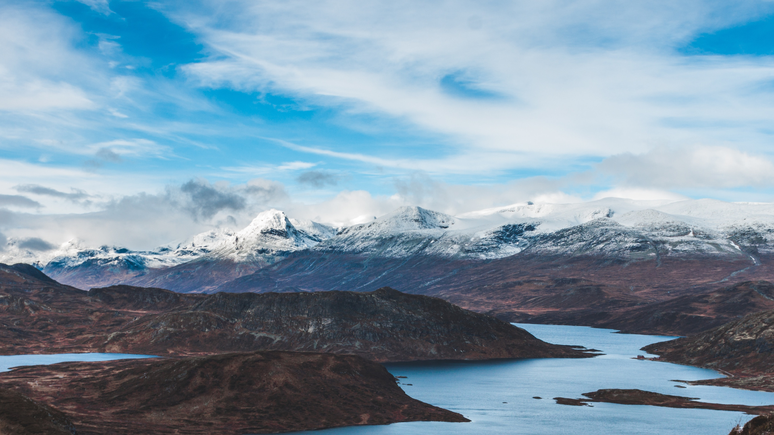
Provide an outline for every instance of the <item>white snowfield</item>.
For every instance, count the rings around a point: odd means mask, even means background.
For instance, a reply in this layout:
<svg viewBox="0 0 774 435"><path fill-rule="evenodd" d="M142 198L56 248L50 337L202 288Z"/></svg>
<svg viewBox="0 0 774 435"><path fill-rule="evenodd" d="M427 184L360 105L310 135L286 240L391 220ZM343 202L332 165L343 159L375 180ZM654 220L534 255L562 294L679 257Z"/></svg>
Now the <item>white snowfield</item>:
<svg viewBox="0 0 774 435"><path fill-rule="evenodd" d="M196 260L224 260L269 264L282 260L295 251L339 252L398 258L416 255L434 255L452 258L494 259L510 256L523 251L538 254L595 254L636 258L657 256L698 254L705 255L746 256L757 262L756 255L774 252L774 203L731 203L714 200L646 201L608 198L596 201L572 204L517 204L451 216L417 207L404 207L370 222L337 229L321 223L289 219L284 212L272 209L261 213L241 231L218 229L196 235L186 242L149 251L136 251L115 247L87 248L75 241L67 242L54 251L38 252L21 248L17 240L11 239L0 259L4 263L27 262L42 267L73 267L89 262L102 266L119 265L139 268L164 268Z"/></svg>

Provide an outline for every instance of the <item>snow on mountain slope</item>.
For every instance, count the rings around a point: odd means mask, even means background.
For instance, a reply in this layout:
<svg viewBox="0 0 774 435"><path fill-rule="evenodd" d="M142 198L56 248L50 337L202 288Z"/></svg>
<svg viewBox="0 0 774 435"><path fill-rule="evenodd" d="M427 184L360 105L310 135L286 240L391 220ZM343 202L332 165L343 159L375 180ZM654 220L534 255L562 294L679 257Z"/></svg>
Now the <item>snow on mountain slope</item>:
<svg viewBox="0 0 774 435"><path fill-rule="evenodd" d="M351 226L340 231L338 235L319 244L314 249L318 251L355 253L395 258L405 257L419 254L466 258L499 258L517 253L525 246L523 236L526 232L534 231L538 224L523 222L512 224L500 224L502 219L478 218L459 218L417 207L403 207L395 212L379 218L370 223Z"/></svg>
<svg viewBox="0 0 774 435"><path fill-rule="evenodd" d="M5 252L0 253L0 262L5 263L23 262L33 264L51 274L57 276L67 270L78 268L108 268L114 273L121 271L139 273L147 269L164 269L197 260L229 260L237 262L257 262L263 264L272 263L285 257L291 252L312 247L321 241L335 235L335 229L315 222L298 222L301 229L297 229L281 211L270 210L259 214L244 230L216 229L195 235L187 241L174 246L164 246L151 251L133 251L122 247L108 246L93 248L85 246L78 240L70 240L54 250L39 252L20 248L17 240L11 238Z"/></svg>
<svg viewBox="0 0 774 435"><path fill-rule="evenodd" d="M240 263L271 264L296 251L339 252L396 258L425 255L470 259L490 259L506 257L524 251L535 254L593 254L639 258L669 255L698 255L745 256L774 252L774 204L732 203L710 200L666 201L638 201L608 197L602 200L572 204L517 204L453 216L417 207L404 207L370 222L339 229L315 222L292 220L279 210L264 211L242 230L217 229L196 235L186 242L149 251L135 251L114 247L88 248L74 241L63 244L60 248L43 253L21 248L17 239L9 239L9 245L0 255L0 262L28 262L47 269L72 268L83 264L127 270L161 269L197 260L210 261L226 260Z"/></svg>
<svg viewBox="0 0 774 435"><path fill-rule="evenodd" d="M0 256L0 263L28 263L40 268L50 265L60 267L73 267L88 261L98 265L136 269L151 267L159 268L171 266L194 259L199 253L185 250L173 253L170 248L162 248L156 251L134 251L124 248L104 245L96 248L85 247L82 242L74 239L64 243L57 248L49 251L39 252L19 247L19 241L11 238L6 249Z"/></svg>
<svg viewBox="0 0 774 435"><path fill-rule="evenodd" d="M271 210L261 213L245 228L228 237L204 257L215 259L228 259L239 262L249 261L271 263L286 257L289 253L299 250L311 248L317 244L325 237L333 233L333 231L320 224L311 223L303 224L311 233L300 230L293 225L283 211Z"/></svg>
<svg viewBox="0 0 774 435"><path fill-rule="evenodd" d="M398 257L420 254L483 259L501 258L526 250L535 254L596 254L637 258L662 255L721 255L730 256L747 255L741 248L754 249L760 252L774 252L774 204L740 204L709 200L678 201L638 201L615 198L608 198L592 202L572 204L520 204L463 214L457 217L443 215L416 207L405 208L367 224L352 226L313 249L320 250Z"/></svg>
<svg viewBox="0 0 774 435"><path fill-rule="evenodd" d="M295 228L304 233L311 239L319 242L334 237L337 233L337 229L331 226L307 220L298 220L290 218L289 221Z"/></svg>
<svg viewBox="0 0 774 435"><path fill-rule="evenodd" d="M315 249L319 251L356 253L394 257L408 256L423 253L436 253L433 244L445 236L447 232L458 224L458 219L451 216L417 207L403 207L394 212L368 223L356 225L342 229L336 236L319 244Z"/></svg>

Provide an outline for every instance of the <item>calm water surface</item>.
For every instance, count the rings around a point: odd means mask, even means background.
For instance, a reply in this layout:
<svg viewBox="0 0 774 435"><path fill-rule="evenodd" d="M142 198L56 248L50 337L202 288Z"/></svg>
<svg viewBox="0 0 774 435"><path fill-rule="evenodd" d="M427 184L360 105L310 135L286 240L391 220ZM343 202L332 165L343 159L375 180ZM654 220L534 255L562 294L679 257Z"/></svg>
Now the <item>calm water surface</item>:
<svg viewBox="0 0 774 435"><path fill-rule="evenodd" d="M774 393L755 392L719 387L688 386L684 389L675 387L674 379L695 380L720 377L717 372L669 363L633 360L643 346L674 337L616 334L611 330L569 326L518 324L540 339L553 343L579 345L604 351L606 355L588 359L538 359L513 361L406 363L386 365L395 376L405 376L402 387L411 397L458 412L471 419L472 423L442 423L426 422L334 429L304 433L310 435L353 435L474 434L679 434L726 435L736 423L745 422L753 417L737 412L664 408L599 403L590 408L558 405L551 398L559 396L579 399L583 393L605 388L635 388L667 394L699 398L704 401L753 405L774 404Z"/></svg>
<svg viewBox="0 0 774 435"><path fill-rule="evenodd" d="M74 353L72 354L32 355L24 355L0 356L0 372L8 371L10 368L22 366L37 365L46 365L64 362L82 362L105 361L124 359L151 358L155 356L111 353Z"/></svg>
<svg viewBox="0 0 774 435"><path fill-rule="evenodd" d="M551 399L558 396L580 398L581 394L603 388L636 388L668 394L699 398L709 402L755 405L774 404L774 393L755 392L718 387L691 386L676 389L674 379L695 380L719 377L714 371L660 362L633 360L643 346L673 337L616 334L611 330L569 326L518 324L539 338L552 343L577 345L602 350L605 355L587 359L539 359L508 361L405 363L386 365L395 376L408 376L402 380L402 388L412 397L465 415L472 423L438 423L432 422L402 423L385 426L353 427L303 433L310 435L409 435L454 433L458 435L477 434L676 434L726 435L735 424L745 422L753 417L740 413L723 411L676 409L608 404L596 404L592 407L559 406ZM151 357L147 355L84 353L76 354L0 356L0 372L18 366L77 361L104 361L120 359Z"/></svg>

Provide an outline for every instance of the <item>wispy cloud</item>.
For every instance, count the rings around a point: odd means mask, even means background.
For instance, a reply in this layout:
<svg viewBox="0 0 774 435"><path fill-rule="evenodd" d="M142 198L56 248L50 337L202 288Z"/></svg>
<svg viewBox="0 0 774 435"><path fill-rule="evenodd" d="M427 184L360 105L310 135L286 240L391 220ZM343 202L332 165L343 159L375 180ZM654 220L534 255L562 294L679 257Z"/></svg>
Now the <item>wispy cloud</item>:
<svg viewBox="0 0 774 435"><path fill-rule="evenodd" d="M774 12L774 3L745 0L733 3L704 0L636 2L617 0L475 2L451 0L438 2L326 0L320 1L216 0L112 3L102 0L73 2L9 2L0 7L0 203L0 233L17 240L38 239L57 243L70 236L148 247L230 219L241 224L266 207L284 208L293 216L343 224L366 219L412 203L452 214L527 200L568 202L615 194L639 198L702 196L730 199L773 200L774 166L771 121L774 116L774 60L771 56L686 54L685 47L702 35L756 20ZM146 39L148 29L131 28L152 18L154 30L175 33L185 50Z"/></svg>
<svg viewBox="0 0 774 435"><path fill-rule="evenodd" d="M222 169L228 172L242 174L248 174L252 176L266 176L277 175L286 172L290 172L312 168L318 163L299 161L294 161L292 162L284 162L278 165L270 165L266 164L235 166L223 167Z"/></svg>
<svg viewBox="0 0 774 435"><path fill-rule="evenodd" d="M204 1L198 7L170 12L200 36L214 54L210 60L186 66L186 71L203 86L286 93L351 113L367 113L403 120L423 129L446 135L445 144L458 155L481 153L493 168L499 168L503 153L524 153L510 165L532 166L551 155L608 156L623 152L642 153L656 145L703 143L714 147L732 140L750 150L765 152L771 136L761 128L774 112L770 91L750 92L774 76L774 61L767 58L700 56L686 57L675 50L699 34L754 18L768 9L757 2L742 2L731 8L715 2L657 2L644 5L612 1L490 3L457 2L445 4L333 2L307 4L233 1L225 4ZM387 166L417 167L414 163L379 157L380 151L364 154L295 146L297 150ZM465 86L483 93L462 98L443 84L447 77L464 77ZM239 21L228 19L239 9Z"/></svg>
<svg viewBox="0 0 774 435"><path fill-rule="evenodd" d="M25 184L23 185L14 186L14 189L19 192L28 193L36 195L47 196L57 198L62 198L71 201L77 202L89 199L93 196L80 189L71 189L71 192L64 192L51 188L35 184Z"/></svg>
<svg viewBox="0 0 774 435"><path fill-rule="evenodd" d="M108 0L76 0L88 6L94 10L105 15L108 15L113 12L110 9Z"/></svg>
<svg viewBox="0 0 774 435"><path fill-rule="evenodd" d="M69 42L78 34L74 26L49 11L39 8L5 4L0 6L0 111L19 111L23 112L70 109L75 110L92 109L97 106L83 86L94 77L94 64L88 56L81 55L70 47Z"/></svg>
<svg viewBox="0 0 774 435"><path fill-rule="evenodd" d="M0 206L5 207L37 208L43 207L40 203L24 196L18 195L0 195Z"/></svg>
<svg viewBox="0 0 774 435"><path fill-rule="evenodd" d="M769 158L762 155L757 155L726 147L709 147L694 146L681 148L672 148L660 147L643 154L626 153L609 157L595 167L601 176L612 176L617 184L632 187L647 187L665 189L684 188L716 189L727 188L752 187L760 188L771 186L774 182L774 162Z"/></svg>

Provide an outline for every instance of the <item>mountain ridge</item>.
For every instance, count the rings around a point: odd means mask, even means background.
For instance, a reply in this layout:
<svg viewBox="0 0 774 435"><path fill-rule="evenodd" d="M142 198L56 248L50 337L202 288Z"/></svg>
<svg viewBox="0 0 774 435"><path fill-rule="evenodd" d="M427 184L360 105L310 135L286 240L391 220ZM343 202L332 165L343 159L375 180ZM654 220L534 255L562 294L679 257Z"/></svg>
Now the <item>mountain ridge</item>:
<svg viewBox="0 0 774 435"><path fill-rule="evenodd" d="M212 292L227 282L245 277L282 262L298 253L323 258L354 255L373 260L411 260L426 257L464 262L485 262L512 257L588 256L627 261L655 261L658 266L664 258L713 258L729 262L744 260L752 267L758 266L763 255L774 253L774 205L726 203L708 200L662 202L609 199L584 204L522 204L453 216L417 207L404 207L370 222L337 229L311 221L297 221L274 209L261 213L242 230L217 229L194 236L188 242L151 251L137 251L116 247L85 248L74 242L68 242L58 251L38 255L36 259L11 250L0 256L0 260L19 258L33 264L59 281L82 288L121 284L161 287L186 292Z"/></svg>

